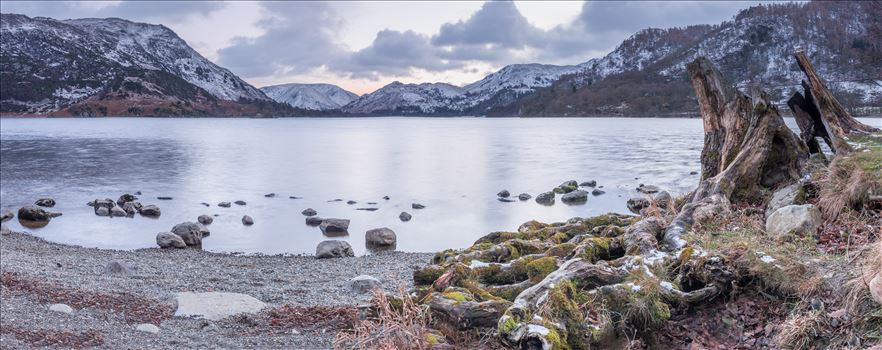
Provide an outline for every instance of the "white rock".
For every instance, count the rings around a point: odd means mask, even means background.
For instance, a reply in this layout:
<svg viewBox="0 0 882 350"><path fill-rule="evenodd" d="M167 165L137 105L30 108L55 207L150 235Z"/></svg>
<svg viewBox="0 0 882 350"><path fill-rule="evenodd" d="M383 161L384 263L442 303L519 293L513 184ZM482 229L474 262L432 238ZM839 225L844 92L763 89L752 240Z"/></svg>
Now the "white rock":
<svg viewBox="0 0 882 350"><path fill-rule="evenodd" d="M210 320L218 320L230 316L243 313L256 313L263 309L267 304L255 298L248 295L237 293L213 292L196 293L192 292L176 293L177 308L174 316L185 317L201 317Z"/></svg>
<svg viewBox="0 0 882 350"><path fill-rule="evenodd" d="M372 291L370 290L381 288L381 284L380 281L373 277L368 275L360 275L350 280L347 284L348 289L353 292L359 294L361 294Z"/></svg>
<svg viewBox="0 0 882 350"><path fill-rule="evenodd" d="M147 323L143 323L136 326L136 330L143 332L149 333L156 334L158 333L160 329L155 325Z"/></svg>
<svg viewBox="0 0 882 350"><path fill-rule="evenodd" d="M785 238L790 235L803 236L811 236L817 233L817 231L822 222L822 216L820 211L814 205L808 204L806 205L791 205L783 207L777 210L769 216L766 222L766 233L776 239L780 239Z"/></svg>
<svg viewBox="0 0 882 350"><path fill-rule="evenodd" d="M68 314L72 314L73 310L69 305L63 304L54 304L49 306L49 310L51 311Z"/></svg>

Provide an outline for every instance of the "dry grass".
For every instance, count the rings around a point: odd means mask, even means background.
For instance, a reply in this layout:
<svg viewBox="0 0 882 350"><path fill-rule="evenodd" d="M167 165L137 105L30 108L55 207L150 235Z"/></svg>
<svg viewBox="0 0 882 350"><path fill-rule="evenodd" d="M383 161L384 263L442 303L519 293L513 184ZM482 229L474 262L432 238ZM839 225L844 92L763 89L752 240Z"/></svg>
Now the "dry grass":
<svg viewBox="0 0 882 350"><path fill-rule="evenodd" d="M814 311L810 312L794 314L787 318L784 323L778 327L779 333L775 336L774 340L781 348L798 350L811 348L816 339L822 335L826 327L824 315L821 311Z"/></svg>
<svg viewBox="0 0 882 350"><path fill-rule="evenodd" d="M862 148L849 155L836 157L827 169L822 169L818 177L819 195L819 205L826 218L831 221L836 219L845 208L851 208L860 212L868 209L871 196L877 196L882 195L882 138L866 137Z"/></svg>
<svg viewBox="0 0 882 350"><path fill-rule="evenodd" d="M854 318L854 322L851 326L852 330L864 339L876 338L877 341L882 340L882 305L873 299L870 289L870 283L874 277L882 274L882 239L871 246L864 247L854 265L854 272L852 277L845 285L846 292L845 307Z"/></svg>
<svg viewBox="0 0 882 350"><path fill-rule="evenodd" d="M394 305L383 291L375 290L372 303L376 311L375 315L359 321L355 325L352 330L338 333L333 343L335 348L358 349L377 349L381 350L404 349L428 349L433 345L439 342L440 335L433 333L429 327L431 317L427 306L416 304L407 294L403 287L400 291L400 305Z"/></svg>

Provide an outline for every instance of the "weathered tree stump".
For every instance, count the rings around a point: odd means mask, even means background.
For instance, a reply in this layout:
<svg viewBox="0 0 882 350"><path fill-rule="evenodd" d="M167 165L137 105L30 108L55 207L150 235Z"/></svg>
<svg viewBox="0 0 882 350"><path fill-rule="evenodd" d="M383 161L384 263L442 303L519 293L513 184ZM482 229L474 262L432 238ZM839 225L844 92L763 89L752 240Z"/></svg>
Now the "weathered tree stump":
<svg viewBox="0 0 882 350"><path fill-rule="evenodd" d="M672 224L666 230L664 242L668 249L675 250L685 245L680 236L694 223L727 212L732 201L751 201L760 197L763 189L773 189L779 185L799 179L801 170L809 154L807 145L786 126L776 107L768 102L768 96L763 91L754 91L752 98L745 95L726 82L720 73L707 58L700 57L686 67L697 95L705 130L705 144L702 154L702 180Z"/></svg>
<svg viewBox="0 0 882 350"><path fill-rule="evenodd" d="M807 80L802 81L804 95L797 92L789 99L788 104L801 131L801 137L808 145L812 153L821 153L815 137L822 137L835 154L846 154L852 151L852 147L847 143L847 135L855 133L860 134L879 132L879 129L868 126L854 119L831 93L817 73L806 55L803 51L798 51L795 55L798 65L806 76Z"/></svg>

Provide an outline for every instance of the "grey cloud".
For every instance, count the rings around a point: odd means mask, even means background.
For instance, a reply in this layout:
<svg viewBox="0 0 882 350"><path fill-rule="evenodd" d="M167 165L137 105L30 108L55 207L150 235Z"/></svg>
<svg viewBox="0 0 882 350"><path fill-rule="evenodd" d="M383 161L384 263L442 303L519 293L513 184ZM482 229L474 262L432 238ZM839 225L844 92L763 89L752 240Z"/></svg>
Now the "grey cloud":
<svg viewBox="0 0 882 350"><path fill-rule="evenodd" d="M380 75L408 75L413 67L432 71L441 71L461 67L461 64L451 62L441 58L440 49L430 44L428 38L424 36L409 30L404 32L387 29L379 32L371 45L354 53L346 60L335 66L351 73L353 77L359 77L375 79Z"/></svg>
<svg viewBox="0 0 882 350"><path fill-rule="evenodd" d="M4 1L0 7L0 11L7 13L17 13L32 16L40 16L58 19L67 19L93 17L118 17L136 21L160 22L169 21L180 21L191 15L206 15L227 6L223 2L203 1L124 1L99 8L89 4L85 1Z"/></svg>
<svg viewBox="0 0 882 350"><path fill-rule="evenodd" d="M326 3L316 2L270 2L261 4L267 15L258 25L265 30L264 34L255 38L247 38L241 37L234 39L232 45L218 51L219 63L238 74L248 77L256 77L277 74L291 74L306 73L331 62L343 59L347 52L337 41L336 37L341 23L332 7Z"/></svg>
<svg viewBox="0 0 882 350"><path fill-rule="evenodd" d="M542 39L544 32L540 29L531 25L519 11L513 2L505 1L488 1L467 20L442 25L439 34L432 38L432 43L436 45L474 45L491 44L501 48L510 49L518 49L534 45Z"/></svg>

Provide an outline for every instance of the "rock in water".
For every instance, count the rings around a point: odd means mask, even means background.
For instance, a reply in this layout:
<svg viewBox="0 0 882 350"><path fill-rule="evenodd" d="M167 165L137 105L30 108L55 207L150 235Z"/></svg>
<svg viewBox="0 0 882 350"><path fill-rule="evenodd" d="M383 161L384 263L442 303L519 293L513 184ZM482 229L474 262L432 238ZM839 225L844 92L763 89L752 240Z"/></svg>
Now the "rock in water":
<svg viewBox="0 0 882 350"><path fill-rule="evenodd" d="M570 180L563 183L554 189L553 192L562 194L567 193L574 191L578 189L578 182L574 180Z"/></svg>
<svg viewBox="0 0 882 350"><path fill-rule="evenodd" d="M400 213L399 218L402 222L406 222L411 220L412 219L412 215L404 211Z"/></svg>
<svg viewBox="0 0 882 350"><path fill-rule="evenodd" d="M116 206L110 209L110 216L113 217L124 217L128 215L126 211L121 207L117 206Z"/></svg>
<svg viewBox="0 0 882 350"><path fill-rule="evenodd" d="M183 239L179 236L173 233L167 232L162 232L157 234L156 239L157 245L161 248L183 248L187 247L187 246Z"/></svg>
<svg viewBox="0 0 882 350"><path fill-rule="evenodd" d="M655 195L654 199L659 207L664 209L668 209L668 208L672 203L673 199L669 192L665 191L661 191Z"/></svg>
<svg viewBox="0 0 882 350"><path fill-rule="evenodd" d="M576 204L583 203L587 202L588 192L580 190L575 190L565 194L561 197L561 201L567 204Z"/></svg>
<svg viewBox="0 0 882 350"><path fill-rule="evenodd" d="M270 193L263 195L267 198L271 198L276 197L276 194L274 193Z"/></svg>
<svg viewBox="0 0 882 350"><path fill-rule="evenodd" d="M184 222L174 226L170 232L178 236L189 246L197 246L201 245L201 241L203 237L203 228L205 227L197 223L189 222Z"/></svg>
<svg viewBox="0 0 882 350"><path fill-rule="evenodd" d="M141 208L140 213L142 216L153 217L159 217L161 214L160 208L154 205L146 205Z"/></svg>
<svg viewBox="0 0 882 350"><path fill-rule="evenodd" d="M323 220L322 218L315 216L311 216L313 217L307 217L305 220L306 225L313 226L320 226Z"/></svg>
<svg viewBox="0 0 882 350"><path fill-rule="evenodd" d="M605 194L605 191L601 190L597 188L593 189L595 190L592 190L591 194L595 196L599 196L600 195Z"/></svg>
<svg viewBox="0 0 882 350"><path fill-rule="evenodd" d="M352 205L357 203L357 202L353 200L349 200L348 199L347 204Z"/></svg>
<svg viewBox="0 0 882 350"><path fill-rule="evenodd" d="M241 200L236 200L238 201L232 202L237 205L243 206L247 204L245 201Z"/></svg>
<svg viewBox="0 0 882 350"><path fill-rule="evenodd" d="M503 190L497 193L497 195L498 197L503 198L507 198L510 196L510 192L507 190Z"/></svg>
<svg viewBox="0 0 882 350"><path fill-rule="evenodd" d="M320 228L323 234L328 235L343 235L348 234L348 229L350 220L344 219L324 219L320 225Z"/></svg>
<svg viewBox="0 0 882 350"><path fill-rule="evenodd" d="M650 202L647 198L641 197L636 197L628 199L627 204L628 209L632 212L636 214L640 214L641 210L650 206Z"/></svg>
<svg viewBox="0 0 882 350"><path fill-rule="evenodd" d="M641 184L637 189L637 191L643 193L647 194L651 194L659 192L659 188L657 186L651 185L645 185Z"/></svg>
<svg viewBox="0 0 882 350"><path fill-rule="evenodd" d="M516 200L511 198L506 198L498 197L497 200L501 202L509 203L512 202L516 202Z"/></svg>
<svg viewBox="0 0 882 350"><path fill-rule="evenodd" d="M52 218L63 215L60 213L55 213L47 211L39 207L31 205L27 205L19 209L17 216L21 225L30 228L38 228L46 226Z"/></svg>
<svg viewBox="0 0 882 350"><path fill-rule="evenodd" d="M126 202L122 205L122 209L126 212L127 216L134 216L135 213L140 212L140 210L144 207L138 202Z"/></svg>
<svg viewBox="0 0 882 350"><path fill-rule="evenodd" d="M210 292L195 293L193 292L182 292L176 294L177 305L177 309L174 315L177 317L200 317L210 320L219 320L231 316L244 313L249 314L257 313L267 306L265 303L251 296L238 293Z"/></svg>
<svg viewBox="0 0 882 350"><path fill-rule="evenodd" d="M592 180L584 182L580 184L578 184L582 187L596 187L597 184L595 180Z"/></svg>
<svg viewBox="0 0 882 350"><path fill-rule="evenodd" d="M0 213L0 222L5 222L10 220L15 217L11 210L7 209L3 209Z"/></svg>
<svg viewBox="0 0 882 350"><path fill-rule="evenodd" d="M227 208L231 207L231 203L229 202L221 202L217 204L219 207L223 207Z"/></svg>
<svg viewBox="0 0 882 350"><path fill-rule="evenodd" d="M317 211L311 208L307 208L301 212L302 214L309 217L309 216L313 216L317 215Z"/></svg>
<svg viewBox="0 0 882 350"><path fill-rule="evenodd" d="M785 206L797 204L796 202L800 187L800 183L793 183L774 192L772 197L767 206L765 213L766 218L770 217L777 210Z"/></svg>
<svg viewBox="0 0 882 350"><path fill-rule="evenodd" d="M248 215L244 215L241 220L243 224L244 225L249 226L254 224L254 222L253 218Z"/></svg>
<svg viewBox="0 0 882 350"><path fill-rule="evenodd" d="M51 311L67 314L71 314L73 311L72 307L66 304L51 304L48 309Z"/></svg>
<svg viewBox="0 0 882 350"><path fill-rule="evenodd" d="M394 231L388 228L382 227L384 228L379 228L368 230L365 237L367 245L371 247L388 247L395 246L397 242L397 237Z"/></svg>
<svg viewBox="0 0 882 350"><path fill-rule="evenodd" d="M50 208L55 206L56 205L56 201L54 199L50 198L41 198L35 201L35 205L43 207L48 207Z"/></svg>
<svg viewBox="0 0 882 350"><path fill-rule="evenodd" d="M360 275L350 280L347 284L347 288L354 293L359 294L363 294L371 291L375 289L383 289L380 281L373 277L368 275Z"/></svg>
<svg viewBox="0 0 882 350"><path fill-rule="evenodd" d="M143 323L136 326L136 330L147 333L156 334L161 330L155 325L147 323Z"/></svg>
<svg viewBox="0 0 882 350"><path fill-rule="evenodd" d="M532 198L532 197L530 194L526 193L522 193L518 195L518 199L522 201L526 201Z"/></svg>
<svg viewBox="0 0 882 350"><path fill-rule="evenodd" d="M820 211L814 205L808 204L806 205L791 205L783 207L775 211L766 221L766 233L776 239L787 239L792 235L803 237L815 235L822 222L822 216Z"/></svg>
<svg viewBox="0 0 882 350"><path fill-rule="evenodd" d="M412 203L412 209L424 209L425 207L424 205L417 203Z"/></svg>
<svg viewBox="0 0 882 350"><path fill-rule="evenodd" d="M117 205L122 206L127 202L131 202L136 200L137 199L134 195L130 194L124 194L120 196L116 202Z"/></svg>
<svg viewBox="0 0 882 350"><path fill-rule="evenodd" d="M203 225L208 225L212 223L213 222L213 218L211 216L207 215L199 215L197 219L198 222Z"/></svg>
<svg viewBox="0 0 882 350"><path fill-rule="evenodd" d="M354 253L348 242L337 240L325 240L327 241L320 242L316 249L316 258L329 258L350 257L354 257Z"/></svg>
<svg viewBox="0 0 882 350"><path fill-rule="evenodd" d="M388 196L383 196L382 199L386 200L390 200L390 197Z"/></svg>
<svg viewBox="0 0 882 350"><path fill-rule="evenodd" d="M120 274L127 275L131 273L133 269L129 265L124 262L117 260L115 260L108 263L105 267L105 273L114 274Z"/></svg>
<svg viewBox="0 0 882 350"><path fill-rule="evenodd" d="M156 198L159 200L172 200L173 198L174 197L166 196L160 196Z"/></svg>
<svg viewBox="0 0 882 350"><path fill-rule="evenodd" d="M110 209L109 209L105 207L96 207L95 211L95 215L100 216L110 216Z"/></svg>
<svg viewBox="0 0 882 350"><path fill-rule="evenodd" d="M205 202L204 202L200 203L200 204L206 207L210 207L210 204Z"/></svg>
<svg viewBox="0 0 882 350"><path fill-rule="evenodd" d="M555 193L553 192L544 192L537 195L535 201L540 204L545 205L553 205L555 201Z"/></svg>

